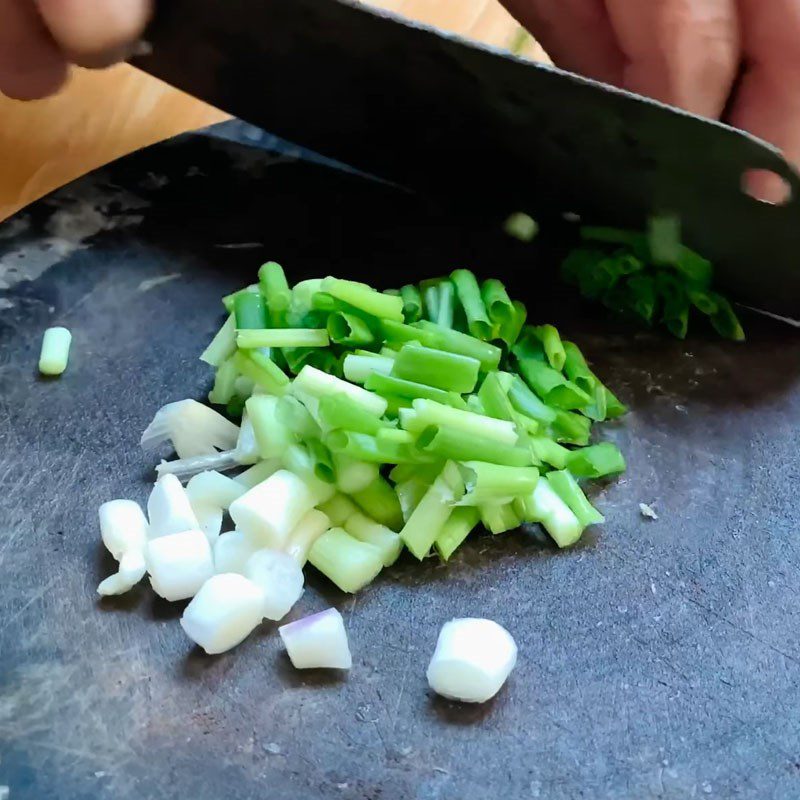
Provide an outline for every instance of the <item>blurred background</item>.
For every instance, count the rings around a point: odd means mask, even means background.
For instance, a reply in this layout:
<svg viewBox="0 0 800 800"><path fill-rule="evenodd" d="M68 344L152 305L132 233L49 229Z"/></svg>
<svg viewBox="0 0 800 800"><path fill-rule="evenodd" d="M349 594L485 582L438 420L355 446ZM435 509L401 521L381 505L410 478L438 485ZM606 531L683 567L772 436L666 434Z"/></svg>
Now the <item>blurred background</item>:
<svg viewBox="0 0 800 800"><path fill-rule="evenodd" d="M225 114L125 65L100 72L75 70L67 89L57 97L29 103L8 100L0 95L0 199L0 221L34 200L103 164L135 150L185 131L199 128L226 119ZM374 5L540 61L547 61L547 56L538 45L495 0L375 0Z"/></svg>

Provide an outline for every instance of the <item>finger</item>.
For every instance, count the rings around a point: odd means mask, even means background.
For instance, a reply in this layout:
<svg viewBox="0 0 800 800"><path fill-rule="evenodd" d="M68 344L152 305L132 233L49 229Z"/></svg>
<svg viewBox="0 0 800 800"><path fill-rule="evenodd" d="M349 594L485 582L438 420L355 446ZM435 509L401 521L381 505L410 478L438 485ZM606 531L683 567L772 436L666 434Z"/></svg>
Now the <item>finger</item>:
<svg viewBox="0 0 800 800"><path fill-rule="evenodd" d="M540 43L556 64L564 69L606 82L617 84L621 81L624 62L602 0L504 0L506 6Z"/></svg>
<svg viewBox="0 0 800 800"><path fill-rule="evenodd" d="M772 143L781 149L788 160L800 166L800 37L800 0L740 0L740 13L742 21L744 56L746 67L729 118L732 124ZM785 199L785 187L781 179L768 173L756 173L747 188L758 197L776 202Z"/></svg>
<svg viewBox="0 0 800 800"><path fill-rule="evenodd" d="M89 67L107 66L123 57L128 47L142 35L151 12L151 0L35 0L41 15L55 40L74 63Z"/></svg>
<svg viewBox="0 0 800 800"><path fill-rule="evenodd" d="M606 0L611 22L628 62L624 76L625 88L708 117L718 118L724 109L737 74L740 56L738 16L734 0Z"/></svg>
<svg viewBox="0 0 800 800"><path fill-rule="evenodd" d="M0 92L15 99L37 99L56 92L63 84L67 75L67 66L65 60L45 29L34 8L27 0L0 0Z"/></svg>

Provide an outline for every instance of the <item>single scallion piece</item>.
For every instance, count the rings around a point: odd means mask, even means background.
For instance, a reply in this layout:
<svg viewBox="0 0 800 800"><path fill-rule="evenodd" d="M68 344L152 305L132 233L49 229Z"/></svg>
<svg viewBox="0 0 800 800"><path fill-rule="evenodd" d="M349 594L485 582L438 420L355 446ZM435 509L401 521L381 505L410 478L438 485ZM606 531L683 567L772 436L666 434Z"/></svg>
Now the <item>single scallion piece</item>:
<svg viewBox="0 0 800 800"><path fill-rule="evenodd" d="M513 212L506 220L502 228L506 234L523 242L528 243L534 240L538 233L538 224L531 216L523 212Z"/></svg>
<svg viewBox="0 0 800 800"><path fill-rule="evenodd" d="M210 365L218 368L236 352L236 323L234 314L230 314L223 325L203 352L200 357L201 360Z"/></svg>
<svg viewBox="0 0 800 800"><path fill-rule="evenodd" d="M476 277L470 270L460 269L451 273L451 279L455 287L457 295L466 315L469 330L471 335L480 340L486 341L492 338L493 328L488 316Z"/></svg>
<svg viewBox="0 0 800 800"><path fill-rule="evenodd" d="M357 354L349 354L344 357L343 366L344 377L350 382L364 385L369 377L374 373L385 375L391 374L394 362L393 358L371 354L367 355Z"/></svg>
<svg viewBox="0 0 800 800"><path fill-rule="evenodd" d="M239 373L248 377L259 387L270 394L281 395L285 393L289 387L290 383L289 379L283 371L267 356L257 350L245 351L239 350L234 357L234 365Z"/></svg>
<svg viewBox="0 0 800 800"><path fill-rule="evenodd" d="M319 348L328 347L330 343L328 334L325 330L311 329L305 329L273 328L275 329L251 330L238 330L236 336L237 347L244 349L267 348Z"/></svg>
<svg viewBox="0 0 800 800"><path fill-rule="evenodd" d="M268 314L273 327L283 327L286 323L286 317L291 303L292 295L283 268L275 262L267 262L260 269L258 274L261 293L266 299Z"/></svg>
<svg viewBox="0 0 800 800"><path fill-rule="evenodd" d="M461 394L472 392L476 385L481 362L474 358L430 348L418 344L408 343L401 348L395 360L391 374L396 377L418 383Z"/></svg>
<svg viewBox="0 0 800 800"><path fill-rule="evenodd" d="M464 505L479 505L486 503L509 501L515 497L530 494L534 489L539 478L539 471L534 467L512 467L476 461L469 461L458 465L465 484L466 494L460 502Z"/></svg>
<svg viewBox="0 0 800 800"><path fill-rule="evenodd" d="M421 399L413 401L414 416L404 422L401 417L401 426L413 432L420 432L429 426L444 426L468 435L478 435L506 445L515 445L519 437L512 422L482 416L474 412L457 409L428 400Z"/></svg>
<svg viewBox="0 0 800 800"><path fill-rule="evenodd" d="M570 509L584 528L594 524L604 523L604 516L593 507L576 480L568 470L549 472L546 480L561 499Z"/></svg>
<svg viewBox="0 0 800 800"><path fill-rule="evenodd" d="M441 532L451 512L451 508L464 494L464 483L457 466L452 462L448 462L412 513L400 532L400 536L412 554L420 560L425 558Z"/></svg>
<svg viewBox="0 0 800 800"><path fill-rule="evenodd" d="M309 553L308 561L344 592L355 593L373 581L384 567L381 551L372 545L358 540L341 528L331 528L316 540Z"/></svg>
<svg viewBox="0 0 800 800"><path fill-rule="evenodd" d="M681 228L679 216L671 215L659 215L649 218L647 235L650 254L654 265L665 266L675 264L680 257L681 241Z"/></svg>
<svg viewBox="0 0 800 800"><path fill-rule="evenodd" d="M497 335L506 345L509 349L512 348L518 339L525 325L527 318L527 309L520 301L513 301L512 306L512 314L500 328Z"/></svg>
<svg viewBox="0 0 800 800"><path fill-rule="evenodd" d="M373 546L380 552L384 567L389 567L397 561L403 549L403 543L399 535L385 526L369 518L360 512L356 512L347 519L343 526L347 533L358 540Z"/></svg>
<svg viewBox="0 0 800 800"><path fill-rule="evenodd" d="M258 395L250 398L245 405L250 423L253 427L261 458L266 459L276 458L283 455L289 445L295 441L291 430L280 420L279 409L280 398L269 395Z"/></svg>
<svg viewBox="0 0 800 800"><path fill-rule="evenodd" d="M328 277L322 281L321 290L350 305L380 319L394 320L399 322L403 322L403 301L401 297L383 294L362 283Z"/></svg>
<svg viewBox="0 0 800 800"><path fill-rule="evenodd" d="M358 346L368 345L374 342L375 337L369 326L361 317L341 312L335 312L328 317L327 326L327 332L331 340L341 345Z"/></svg>
<svg viewBox="0 0 800 800"><path fill-rule="evenodd" d="M377 417L366 410L351 398L343 394L323 396L319 401L317 412L321 424L327 431L339 429L359 433L374 435L387 424Z"/></svg>
<svg viewBox="0 0 800 800"><path fill-rule="evenodd" d="M572 452L566 466L574 476L584 478L599 478L624 472L626 468L626 462L620 450L613 444L609 442L598 443Z"/></svg>
<svg viewBox="0 0 800 800"><path fill-rule="evenodd" d="M239 374L234 359L230 357L218 365L213 387L208 396L209 403L220 405L227 405L233 397L235 393L235 384Z"/></svg>
<svg viewBox="0 0 800 800"><path fill-rule="evenodd" d="M235 296L234 303L234 313L237 331L248 329L264 329L267 325L266 309L264 299L261 294L256 292L242 291Z"/></svg>
<svg viewBox="0 0 800 800"><path fill-rule="evenodd" d="M68 362L72 336L69 330L63 327L51 327L46 330L43 337L38 367L41 374L49 376L57 376L62 374L66 369Z"/></svg>
<svg viewBox="0 0 800 800"><path fill-rule="evenodd" d="M481 522L486 529L491 533L495 535L519 528L523 521L521 514L517 512L515 502L499 503L495 503L487 502L480 505L479 509Z"/></svg>
<svg viewBox="0 0 800 800"><path fill-rule="evenodd" d="M481 296L495 335L506 325L510 322L515 315L516 311L503 283L496 279L486 279L481 286Z"/></svg>
<svg viewBox="0 0 800 800"><path fill-rule="evenodd" d="M391 485L383 478L378 476L368 487L360 491L352 493L352 498L368 516L395 531L399 531L403 524L403 515L397 495Z"/></svg>
<svg viewBox="0 0 800 800"><path fill-rule="evenodd" d="M454 508L442 527L434 543L435 548L441 558L445 561L449 560L458 547L464 542L470 533L478 524L480 520L480 513L478 507L460 506Z"/></svg>
<svg viewBox="0 0 800 800"><path fill-rule="evenodd" d="M422 431L416 442L418 448L424 452L442 459L457 461L469 461L476 460L513 467L531 466L532 461L530 453L522 448L500 443L485 437L474 435L466 436L460 431L444 427L431 426Z"/></svg>
<svg viewBox="0 0 800 800"><path fill-rule="evenodd" d="M453 284L448 280L443 280L438 287L438 300L437 311L435 321L439 328L448 329L453 327L454 313L454 302L455 290Z"/></svg>
<svg viewBox="0 0 800 800"><path fill-rule="evenodd" d="M566 355L564 351L564 347L558 330L552 325L533 326L531 329L534 335L538 338L541 343L547 358L549 364L554 370L563 371L566 359Z"/></svg>
<svg viewBox="0 0 800 800"><path fill-rule="evenodd" d="M548 406L564 410L571 410L583 408L592 402L592 398L559 372L548 365L532 359L518 359L519 372L529 386L542 400Z"/></svg>
<svg viewBox="0 0 800 800"><path fill-rule="evenodd" d="M403 315L405 323L412 323L418 321L422 315L422 298L419 289L413 285L407 285L400 288L400 296L403 302Z"/></svg>
<svg viewBox="0 0 800 800"><path fill-rule="evenodd" d="M292 390L302 400L304 394L319 399L325 396L343 394L349 397L366 411L378 418L382 417L386 411L388 405L384 399L360 387L310 366L305 366L294 380Z"/></svg>
<svg viewBox="0 0 800 800"><path fill-rule="evenodd" d="M464 400L458 394L431 386L400 378L393 375L386 375L374 373L366 379L365 388L383 397L395 397L406 398L410 401L420 398L432 400L458 408L465 408Z"/></svg>
<svg viewBox="0 0 800 800"><path fill-rule="evenodd" d="M340 453L357 460L381 464L415 463L429 458L409 443L380 438L364 434L341 430L333 431L325 437L325 443L334 453Z"/></svg>

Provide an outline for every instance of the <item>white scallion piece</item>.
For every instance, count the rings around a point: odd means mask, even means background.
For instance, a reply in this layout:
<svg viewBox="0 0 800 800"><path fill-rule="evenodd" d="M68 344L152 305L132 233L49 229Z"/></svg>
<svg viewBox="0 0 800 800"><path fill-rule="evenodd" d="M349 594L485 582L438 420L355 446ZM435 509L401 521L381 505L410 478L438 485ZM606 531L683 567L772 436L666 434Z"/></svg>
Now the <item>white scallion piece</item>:
<svg viewBox="0 0 800 800"><path fill-rule="evenodd" d="M298 669L318 668L351 669L352 659L342 616L336 609L331 608L327 610L280 627L279 632L293 666Z"/></svg>
<svg viewBox="0 0 800 800"><path fill-rule="evenodd" d="M147 569L151 577L151 585L157 594L170 602L192 598L214 573L214 564L211 548L205 534L200 530L191 530L160 537L150 541L145 550L145 558Z"/></svg>
<svg viewBox="0 0 800 800"><path fill-rule="evenodd" d="M208 579L184 611L180 623L189 638L210 654L222 653L240 644L261 622L263 607L263 593L253 582L238 574L219 574Z"/></svg>
<svg viewBox="0 0 800 800"><path fill-rule="evenodd" d="M255 431L246 411L244 411L235 450L239 463L243 465L254 465L259 461L260 457L258 445L255 435Z"/></svg>
<svg viewBox="0 0 800 800"><path fill-rule="evenodd" d="M289 554L266 549L262 549L253 554L245 566L245 576L261 589L263 596L263 617L277 622L284 618L302 595L304 586L304 578L301 566Z"/></svg>
<svg viewBox="0 0 800 800"><path fill-rule="evenodd" d="M192 505L212 505L224 509L228 509L232 503L246 493L246 488L236 481L215 471L205 471L193 477L187 485L186 490Z"/></svg>
<svg viewBox="0 0 800 800"><path fill-rule="evenodd" d="M289 470L279 470L268 479L247 492L230 506L230 514L238 529L244 532L265 547L276 549L283 549L291 532L306 513L314 507L316 499L303 480Z"/></svg>
<svg viewBox="0 0 800 800"><path fill-rule="evenodd" d="M39 362L39 370L42 375L55 376L61 375L66 370L72 338L71 332L67 328L61 327L51 327L46 330L43 337Z"/></svg>
<svg viewBox="0 0 800 800"><path fill-rule="evenodd" d="M143 549L139 548L126 551L120 558L118 572L103 580L99 585L97 589L98 594L102 596L120 595L128 591L141 581L146 572L146 567Z"/></svg>
<svg viewBox="0 0 800 800"><path fill-rule="evenodd" d="M220 574L227 573L238 573L244 575L246 565L251 556L259 549L259 544L240 531L232 531L221 534L214 544L213 549L215 572Z"/></svg>
<svg viewBox="0 0 800 800"><path fill-rule="evenodd" d="M148 527L147 520L140 506L134 501L122 499L107 502L101 505L98 512L102 539L104 544L113 557L119 561L126 552L134 550L142 550L146 544Z"/></svg>
<svg viewBox="0 0 800 800"><path fill-rule="evenodd" d="M339 491L345 494L352 494L364 490L376 480L379 474L380 464L358 461L338 453L333 453L333 457L336 479L336 486Z"/></svg>
<svg viewBox="0 0 800 800"><path fill-rule="evenodd" d="M233 450L202 456L195 456L190 458L167 461L162 460L155 470L159 477L169 474L174 474L180 481L185 481L202 472L211 470L220 471L225 471L241 467L238 451Z"/></svg>
<svg viewBox="0 0 800 800"><path fill-rule="evenodd" d="M139 505L133 501L121 499L107 502L100 506L99 515L102 539L106 547L119 564L118 572L102 581L97 590L100 595L104 596L121 594L128 591L142 579L145 573L144 548L147 542L148 523Z"/></svg>
<svg viewBox="0 0 800 800"><path fill-rule="evenodd" d="M552 488L545 478L538 481L532 495L532 503L536 510L536 518L530 521L539 521L560 548L565 548L574 545L580 538L583 532L583 527L575 515Z"/></svg>
<svg viewBox="0 0 800 800"><path fill-rule="evenodd" d="M199 528L199 523L193 510L186 490L175 475L167 474L158 479L148 499L149 535L151 539Z"/></svg>
<svg viewBox="0 0 800 800"><path fill-rule="evenodd" d="M236 448L240 428L211 408L191 399L166 404L158 411L153 420L142 435L141 446L146 449L153 448L170 439L180 460L200 456L212 456L218 451L231 451Z"/></svg>
<svg viewBox="0 0 800 800"><path fill-rule="evenodd" d="M304 515L290 535L285 551L292 558L302 567L307 562L309 553L314 544L332 525L330 518L322 510L312 509Z"/></svg>
<svg viewBox="0 0 800 800"><path fill-rule="evenodd" d="M517 657L517 646L508 631L492 620L474 618L452 619L444 625L439 635L435 651L427 670L427 679L431 689L443 697L464 702L481 703L490 700L502 687L515 665Z"/></svg>

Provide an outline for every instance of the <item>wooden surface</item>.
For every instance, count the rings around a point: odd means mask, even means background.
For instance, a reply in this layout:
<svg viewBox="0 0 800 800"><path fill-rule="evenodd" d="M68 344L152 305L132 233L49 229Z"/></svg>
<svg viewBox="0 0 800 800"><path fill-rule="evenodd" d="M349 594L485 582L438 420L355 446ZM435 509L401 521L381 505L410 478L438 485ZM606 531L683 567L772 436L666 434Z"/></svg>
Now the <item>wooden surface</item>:
<svg viewBox="0 0 800 800"><path fill-rule="evenodd" d="M127 66L119 66L103 72L75 71L67 89L57 97L32 103L23 103L0 98L0 219L4 219L37 198L87 172L127 153L185 131L199 128L224 119L225 114ZM513 48L522 54L541 59L545 54L529 37L525 37L512 17L495 0L381 0L377 5L493 45Z"/></svg>

